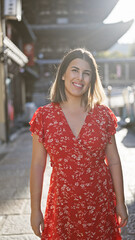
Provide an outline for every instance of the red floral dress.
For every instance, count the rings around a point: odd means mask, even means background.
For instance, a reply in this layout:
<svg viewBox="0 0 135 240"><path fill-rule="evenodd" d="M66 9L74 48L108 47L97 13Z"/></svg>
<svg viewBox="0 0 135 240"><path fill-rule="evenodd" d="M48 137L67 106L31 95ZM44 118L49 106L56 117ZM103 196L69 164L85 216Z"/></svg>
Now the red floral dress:
<svg viewBox="0 0 135 240"><path fill-rule="evenodd" d="M115 116L111 110L107 106L101 105L96 105L94 109L88 113L84 123L77 138L74 136L62 110L59 104L53 103L38 108L30 122L31 128L29 130L39 136L39 140L44 146L49 154L52 168L52 172L51 176L44 221L45 223L45 228L42 234L42 240L120 240L121 238L118 228L115 209L115 194L114 194L112 181L109 169L105 162L105 152L108 141L111 144L111 135L115 134L117 125Z"/></svg>

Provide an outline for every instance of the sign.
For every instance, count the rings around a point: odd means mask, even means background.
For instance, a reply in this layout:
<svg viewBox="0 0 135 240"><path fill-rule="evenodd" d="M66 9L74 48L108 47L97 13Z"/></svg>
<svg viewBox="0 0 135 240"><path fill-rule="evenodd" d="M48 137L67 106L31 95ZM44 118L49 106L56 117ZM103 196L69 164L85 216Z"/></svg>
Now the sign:
<svg viewBox="0 0 135 240"><path fill-rule="evenodd" d="M116 73L118 78L120 78L122 75L122 71L121 66L122 65L118 64L116 66Z"/></svg>
<svg viewBox="0 0 135 240"><path fill-rule="evenodd" d="M22 13L22 0L4 0L4 17L8 19L11 19L21 21L22 15L21 17Z"/></svg>
<svg viewBox="0 0 135 240"><path fill-rule="evenodd" d="M28 61L27 65L29 66L33 66L34 64L34 44L32 43L28 43L24 45L24 54L28 57Z"/></svg>

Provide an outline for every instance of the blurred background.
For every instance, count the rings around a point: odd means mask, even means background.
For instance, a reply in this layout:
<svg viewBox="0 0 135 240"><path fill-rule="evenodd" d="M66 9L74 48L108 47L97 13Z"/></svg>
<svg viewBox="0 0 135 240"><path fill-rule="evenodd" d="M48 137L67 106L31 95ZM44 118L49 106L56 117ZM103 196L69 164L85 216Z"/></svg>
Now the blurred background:
<svg viewBox="0 0 135 240"><path fill-rule="evenodd" d="M116 139L121 159L124 179L125 200L128 207L129 215L128 225L122 229L122 240L135 240L135 129L135 0L45 0L0 0L0 240L34 240L38 239L33 233L30 224L30 199L29 180L32 150L32 139L29 130L28 124L37 108L48 103L49 89L55 77L56 70L64 54L70 49L78 47L84 47L91 51L97 61L99 73L107 96L106 103L116 114L118 121L118 126L116 135ZM44 214L51 170L50 164L48 159L45 173L42 203L42 209Z"/></svg>
<svg viewBox="0 0 135 240"><path fill-rule="evenodd" d="M121 119L121 124L133 124L135 120L134 92L135 74L135 22L134 24L135 15L134 11L135 5L135 0L110 0L112 1L104 0L101 1L97 0L68 0L38 0L1 0L0 3L0 99L0 142L8 142L14 133L23 126L27 124L36 108L40 106L48 103L48 91L51 85L54 80L56 69L66 51L76 47L84 47L91 51L96 59L103 85L108 96L108 104Z"/></svg>

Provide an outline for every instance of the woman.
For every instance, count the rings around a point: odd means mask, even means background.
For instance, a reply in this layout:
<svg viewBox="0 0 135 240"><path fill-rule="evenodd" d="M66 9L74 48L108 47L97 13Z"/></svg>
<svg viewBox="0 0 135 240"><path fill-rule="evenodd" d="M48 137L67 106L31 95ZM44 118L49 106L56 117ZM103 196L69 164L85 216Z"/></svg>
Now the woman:
<svg viewBox="0 0 135 240"><path fill-rule="evenodd" d="M52 86L50 95L51 103L37 109L30 123L31 127L30 129L33 135L33 147L30 184L31 192L31 223L34 233L42 239L67 240L117 240L121 239L119 228L126 225L128 217L124 197L122 173L120 160L116 145L114 134L117 125L115 116L109 108L101 104L104 98L104 93L99 76L96 63L91 53L84 49L73 49L64 58L58 69L55 81ZM45 215L44 220L41 210L41 199L43 180L47 154L49 154L52 168L52 171Z"/></svg>

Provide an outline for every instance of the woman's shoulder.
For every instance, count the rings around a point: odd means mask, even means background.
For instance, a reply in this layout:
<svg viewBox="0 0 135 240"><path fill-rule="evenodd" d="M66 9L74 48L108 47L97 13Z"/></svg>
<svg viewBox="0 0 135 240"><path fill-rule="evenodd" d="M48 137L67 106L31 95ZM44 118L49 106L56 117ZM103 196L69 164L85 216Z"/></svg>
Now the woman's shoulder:
<svg viewBox="0 0 135 240"><path fill-rule="evenodd" d="M107 111L111 110L107 105L103 104L96 104L95 108L98 110Z"/></svg>
<svg viewBox="0 0 135 240"><path fill-rule="evenodd" d="M38 110L44 113L45 112L52 111L52 110L54 107L54 103L51 102L51 103L41 106L36 110Z"/></svg>
<svg viewBox="0 0 135 240"><path fill-rule="evenodd" d="M58 103L54 103L52 102L48 104L43 106L41 106L36 110L38 111L44 115L53 114L54 114L55 111L57 111Z"/></svg>
<svg viewBox="0 0 135 240"><path fill-rule="evenodd" d="M112 110L106 105L104 104L96 104L96 108L95 106L96 111L100 114L107 115L105 116L112 114L110 115L114 114Z"/></svg>

